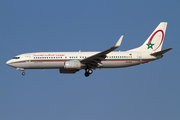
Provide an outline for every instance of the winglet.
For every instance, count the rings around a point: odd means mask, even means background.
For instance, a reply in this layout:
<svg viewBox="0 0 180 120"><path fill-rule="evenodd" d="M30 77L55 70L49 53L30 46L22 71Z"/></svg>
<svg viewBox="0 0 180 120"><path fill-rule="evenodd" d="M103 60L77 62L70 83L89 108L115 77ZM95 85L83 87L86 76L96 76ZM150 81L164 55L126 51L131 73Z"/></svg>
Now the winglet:
<svg viewBox="0 0 180 120"><path fill-rule="evenodd" d="M123 37L123 34L119 39L114 47L118 48L120 45L122 41Z"/></svg>

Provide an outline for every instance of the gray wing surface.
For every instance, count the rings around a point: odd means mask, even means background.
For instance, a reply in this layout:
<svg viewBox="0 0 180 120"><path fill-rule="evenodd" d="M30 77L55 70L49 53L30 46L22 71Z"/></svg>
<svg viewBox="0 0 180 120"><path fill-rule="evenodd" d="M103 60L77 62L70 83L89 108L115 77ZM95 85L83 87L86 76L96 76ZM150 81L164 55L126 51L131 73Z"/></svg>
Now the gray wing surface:
<svg viewBox="0 0 180 120"><path fill-rule="evenodd" d="M101 63L102 60L105 60L107 54L111 52L120 46L121 43L123 38L123 34L119 39L115 45L115 46L112 47L104 51L103 51L91 56L81 60L80 62L84 64L86 64L91 67L91 66L96 67L97 67L99 63Z"/></svg>

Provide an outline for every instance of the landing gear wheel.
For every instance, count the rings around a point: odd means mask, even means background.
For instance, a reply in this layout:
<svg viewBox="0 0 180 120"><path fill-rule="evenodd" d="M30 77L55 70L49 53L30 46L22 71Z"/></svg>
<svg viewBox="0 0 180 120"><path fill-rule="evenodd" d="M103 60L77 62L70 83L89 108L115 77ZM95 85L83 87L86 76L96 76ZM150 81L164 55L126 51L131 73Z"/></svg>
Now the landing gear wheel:
<svg viewBox="0 0 180 120"><path fill-rule="evenodd" d="M87 72L85 72L85 74L84 74L87 78L90 74Z"/></svg>
<svg viewBox="0 0 180 120"><path fill-rule="evenodd" d="M94 73L93 72L93 70L89 69L88 72L90 74Z"/></svg>
<svg viewBox="0 0 180 120"><path fill-rule="evenodd" d="M23 77L25 74L25 72L22 72Z"/></svg>
<svg viewBox="0 0 180 120"><path fill-rule="evenodd" d="M94 72L92 71L94 70L89 69L87 70L86 68L84 76L85 75L87 77Z"/></svg>

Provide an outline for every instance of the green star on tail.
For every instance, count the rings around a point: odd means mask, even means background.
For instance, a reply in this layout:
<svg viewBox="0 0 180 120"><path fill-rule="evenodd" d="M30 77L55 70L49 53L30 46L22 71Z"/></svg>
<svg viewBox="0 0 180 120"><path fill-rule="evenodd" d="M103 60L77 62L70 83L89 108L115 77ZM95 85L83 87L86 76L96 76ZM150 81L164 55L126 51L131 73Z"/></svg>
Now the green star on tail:
<svg viewBox="0 0 180 120"><path fill-rule="evenodd" d="M153 48L154 43L153 45L150 41L148 44L145 44L149 47L147 49L151 48L152 50Z"/></svg>

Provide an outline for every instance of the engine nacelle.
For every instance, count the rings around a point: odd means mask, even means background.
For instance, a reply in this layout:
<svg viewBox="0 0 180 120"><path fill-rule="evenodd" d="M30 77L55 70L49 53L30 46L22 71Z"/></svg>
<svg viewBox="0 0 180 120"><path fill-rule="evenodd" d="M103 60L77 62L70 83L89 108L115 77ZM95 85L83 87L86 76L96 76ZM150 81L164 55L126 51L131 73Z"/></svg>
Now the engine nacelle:
<svg viewBox="0 0 180 120"><path fill-rule="evenodd" d="M64 69L69 70L80 70L82 65L81 65L80 61L76 60L72 61L68 61L64 63Z"/></svg>

